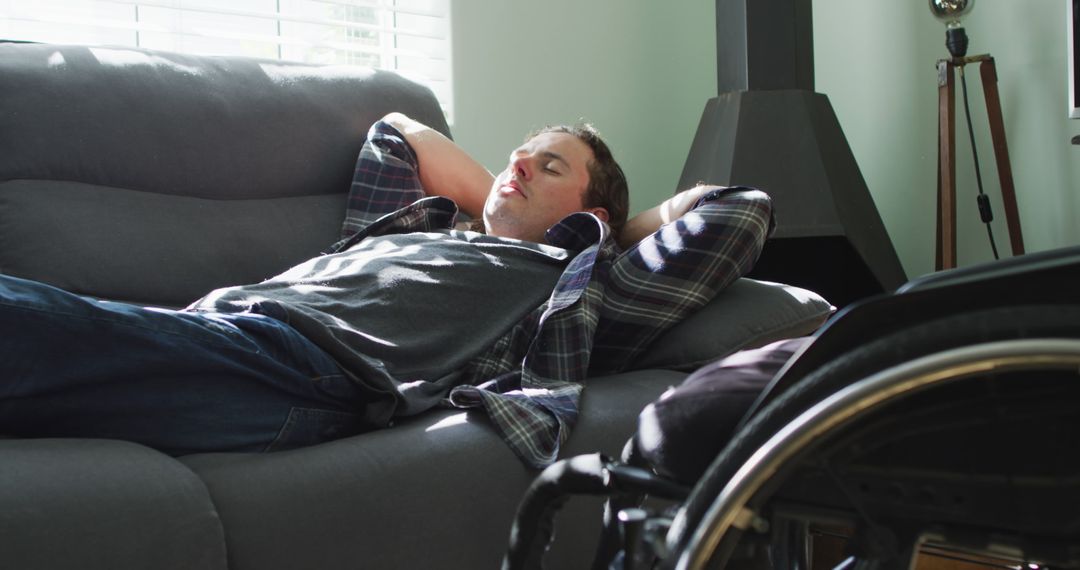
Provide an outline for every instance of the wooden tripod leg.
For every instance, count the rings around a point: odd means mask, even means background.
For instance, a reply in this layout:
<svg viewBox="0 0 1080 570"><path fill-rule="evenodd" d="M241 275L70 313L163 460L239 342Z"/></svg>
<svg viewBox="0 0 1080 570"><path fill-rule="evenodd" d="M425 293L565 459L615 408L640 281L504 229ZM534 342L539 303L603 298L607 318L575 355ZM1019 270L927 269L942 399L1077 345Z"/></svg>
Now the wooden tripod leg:
<svg viewBox="0 0 1080 570"><path fill-rule="evenodd" d="M1024 248L1013 179L1001 109L995 61L991 56L981 63L980 70L989 122L1002 195L1004 209L1013 256L1024 254Z"/></svg>
<svg viewBox="0 0 1080 570"><path fill-rule="evenodd" d="M956 267L956 208L955 125L955 92L954 65L950 61L942 60L938 62L939 110L938 189L936 259L936 270L947 269Z"/></svg>

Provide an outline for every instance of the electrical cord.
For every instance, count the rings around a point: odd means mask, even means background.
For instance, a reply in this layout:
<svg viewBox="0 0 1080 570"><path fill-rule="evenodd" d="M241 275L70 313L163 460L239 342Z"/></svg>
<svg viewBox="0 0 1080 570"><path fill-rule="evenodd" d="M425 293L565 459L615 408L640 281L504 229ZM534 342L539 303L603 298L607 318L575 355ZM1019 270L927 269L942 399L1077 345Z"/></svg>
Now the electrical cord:
<svg viewBox="0 0 1080 570"><path fill-rule="evenodd" d="M994 238L991 225L993 216L989 197L984 193L980 167L970 112L967 87L964 66L959 67L965 115L971 144L978 189L977 201L981 219L986 226L990 244L995 260L1000 259Z"/></svg>

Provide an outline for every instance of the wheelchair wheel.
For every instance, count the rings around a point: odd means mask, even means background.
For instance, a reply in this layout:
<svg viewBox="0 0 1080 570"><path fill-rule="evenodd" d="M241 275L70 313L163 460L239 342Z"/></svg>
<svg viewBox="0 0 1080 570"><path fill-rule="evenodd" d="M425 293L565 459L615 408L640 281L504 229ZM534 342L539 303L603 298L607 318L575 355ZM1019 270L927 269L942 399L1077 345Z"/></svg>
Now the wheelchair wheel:
<svg viewBox="0 0 1080 570"><path fill-rule="evenodd" d="M749 562L758 567L807 568L808 562L806 528L835 528L848 537L848 567L908 569L921 545L1057 567L1080 568L1080 422L1080 306L1018 306L950 316L898 332L848 352L803 379L760 412L717 458L675 518L667 537L666 567L694 568L734 566Z"/></svg>

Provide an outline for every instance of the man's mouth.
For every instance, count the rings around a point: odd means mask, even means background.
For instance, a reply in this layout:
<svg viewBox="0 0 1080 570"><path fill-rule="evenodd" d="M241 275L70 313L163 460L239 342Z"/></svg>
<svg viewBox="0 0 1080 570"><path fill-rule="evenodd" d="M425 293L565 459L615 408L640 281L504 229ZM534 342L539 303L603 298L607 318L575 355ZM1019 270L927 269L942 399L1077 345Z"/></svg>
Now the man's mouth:
<svg viewBox="0 0 1080 570"><path fill-rule="evenodd" d="M519 183L515 180L512 179L503 184L500 189L502 192L507 194L516 193L522 197L526 197L526 196Z"/></svg>

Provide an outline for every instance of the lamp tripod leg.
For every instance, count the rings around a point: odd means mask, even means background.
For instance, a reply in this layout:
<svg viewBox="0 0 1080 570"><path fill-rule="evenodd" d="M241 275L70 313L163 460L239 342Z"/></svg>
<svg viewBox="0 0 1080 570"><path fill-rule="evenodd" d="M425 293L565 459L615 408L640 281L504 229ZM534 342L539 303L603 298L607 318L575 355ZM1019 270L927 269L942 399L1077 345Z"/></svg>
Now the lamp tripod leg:
<svg viewBox="0 0 1080 570"><path fill-rule="evenodd" d="M938 186L936 260L935 266L938 270L956 267L956 208L955 125L955 83L953 70L954 63L942 59L938 64L939 105L938 156Z"/></svg>
<svg viewBox="0 0 1080 570"><path fill-rule="evenodd" d="M1001 189L1003 203L1013 256L1024 254L1024 248L1014 185L1005 132L998 89L996 66L993 58L989 57L981 63L980 70L994 151Z"/></svg>

